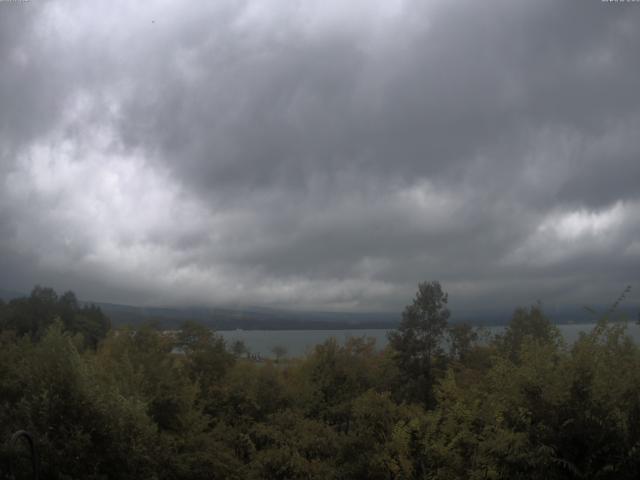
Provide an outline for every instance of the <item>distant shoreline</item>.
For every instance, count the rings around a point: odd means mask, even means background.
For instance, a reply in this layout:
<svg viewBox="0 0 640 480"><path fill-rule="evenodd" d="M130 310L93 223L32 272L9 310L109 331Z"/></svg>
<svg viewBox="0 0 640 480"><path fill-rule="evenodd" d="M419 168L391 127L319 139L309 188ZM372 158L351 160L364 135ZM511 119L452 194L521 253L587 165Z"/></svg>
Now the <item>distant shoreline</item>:
<svg viewBox="0 0 640 480"><path fill-rule="evenodd" d="M339 326L327 325L323 327L315 325L308 328L303 327L297 328L271 328L267 326L255 328L229 328L217 329L213 327L211 328L218 332L251 331L341 331L364 330L391 330L396 329L399 325L389 326L371 326L365 325ZM491 328L506 327L509 323L483 324L476 324L465 322L452 322L450 324L467 323L474 328ZM573 325L577 326L590 325L597 323L597 319L593 321L569 322L553 322L553 325L560 326L566 326ZM621 323L636 324L635 320L618 320L614 321L610 321L610 323Z"/></svg>

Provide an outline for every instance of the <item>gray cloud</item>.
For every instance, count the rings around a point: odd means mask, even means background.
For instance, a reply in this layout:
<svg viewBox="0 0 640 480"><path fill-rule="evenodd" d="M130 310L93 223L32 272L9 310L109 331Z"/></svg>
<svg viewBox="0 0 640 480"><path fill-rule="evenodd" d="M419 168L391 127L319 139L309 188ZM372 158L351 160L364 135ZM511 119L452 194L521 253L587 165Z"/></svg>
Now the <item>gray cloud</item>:
<svg viewBox="0 0 640 480"><path fill-rule="evenodd" d="M559 303L609 301L628 283L637 283L640 261L640 142L639 58L634 50L640 42L640 9L634 4L541 1L533 2L486 2L328 2L315 6L300 3L220 2L210 6L101 2L86 6L68 2L0 5L9 14L0 18L0 60L6 66L0 79L1 201L0 285L13 288L44 280L98 299L139 303L251 303L325 309L396 310L410 299L419 280L440 278L460 308L524 304L540 298Z"/></svg>

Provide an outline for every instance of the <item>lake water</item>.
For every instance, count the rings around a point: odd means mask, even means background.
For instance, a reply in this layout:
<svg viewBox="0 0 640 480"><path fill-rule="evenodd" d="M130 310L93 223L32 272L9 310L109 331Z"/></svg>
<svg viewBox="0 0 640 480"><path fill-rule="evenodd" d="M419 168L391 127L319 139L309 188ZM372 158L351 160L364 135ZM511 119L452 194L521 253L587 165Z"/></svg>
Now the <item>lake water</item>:
<svg viewBox="0 0 640 480"><path fill-rule="evenodd" d="M355 329L353 330L249 330L217 331L230 344L237 340L242 340L248 348L252 354L267 358L273 357L272 349L277 346L283 346L287 351L287 356L294 357L302 356L312 351L315 345L322 343L332 336L339 342L343 343L350 337L360 337L364 336L375 338L377 347L381 349L387 345L387 333L391 330L383 329ZM580 332L589 332L595 324L558 325L567 343L572 343L579 338ZM634 323L629 323L627 328L628 332L636 342L640 342L640 326ZM484 329L487 335L493 335L503 331L505 327L485 327Z"/></svg>

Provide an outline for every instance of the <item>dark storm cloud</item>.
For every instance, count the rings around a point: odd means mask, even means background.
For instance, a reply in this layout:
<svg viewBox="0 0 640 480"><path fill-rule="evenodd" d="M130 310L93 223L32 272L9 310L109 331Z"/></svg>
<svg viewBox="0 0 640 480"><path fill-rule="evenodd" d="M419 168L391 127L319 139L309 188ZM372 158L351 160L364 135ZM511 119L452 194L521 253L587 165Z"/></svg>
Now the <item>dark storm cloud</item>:
<svg viewBox="0 0 640 480"><path fill-rule="evenodd" d="M288 1L272 5L251 1L173 7L152 2L144 6L105 2L93 8L67 3L11 10L14 21L0 20L0 55L8 66L0 81L4 184L3 256L30 251L30 278L64 271L65 278L86 279L92 293L112 300L225 302L234 301L327 308L396 309L409 299L418 280L440 278L462 305L516 304L542 298L570 302L594 296L605 301L623 285L637 280L640 263L640 188L640 96L636 95L640 74L638 6L599 2L402 2L307 5Z"/></svg>
<svg viewBox="0 0 640 480"><path fill-rule="evenodd" d="M222 25L223 32L213 36L208 22L185 22L183 28L191 33L192 51L163 56L166 61L156 65L126 107L123 131L149 148L160 148L167 162L189 182L211 187L267 188L282 183L297 185L308 182L315 172L325 173L352 167L367 173L397 175L410 179L420 176L456 175L478 156L491 157L492 166L520 169L532 147L532 134L549 131L549 138L573 136L577 142L594 141L625 125L633 133L638 114L635 78L640 70L634 48L639 36L629 8L616 9L593 1L583 5L542 1L534 6L502 2L486 5L474 1L422 11L413 3L400 14L407 20L418 12L424 17L407 30L400 20L381 33L355 27L353 31L313 36L295 22L288 26L285 14L257 34ZM623 167L637 164L625 155L607 159ZM376 34L384 36L381 49L371 37ZM619 178L628 177L623 168Z"/></svg>

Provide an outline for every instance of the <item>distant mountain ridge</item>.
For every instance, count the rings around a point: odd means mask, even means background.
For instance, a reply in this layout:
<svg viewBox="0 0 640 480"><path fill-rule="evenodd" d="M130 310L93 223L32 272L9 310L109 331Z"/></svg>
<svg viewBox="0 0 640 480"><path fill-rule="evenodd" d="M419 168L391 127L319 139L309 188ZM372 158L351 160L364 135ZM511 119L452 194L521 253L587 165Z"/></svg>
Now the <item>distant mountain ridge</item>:
<svg viewBox="0 0 640 480"><path fill-rule="evenodd" d="M172 329L177 328L185 321L190 320L198 322L217 330L271 330L386 329L397 328L401 318L401 312L373 312L367 313L311 311L295 311L256 306L231 308L227 307L145 307L101 302L81 301L82 304L96 304L109 317L115 326L129 325L134 326L146 323L153 323L161 328ZM453 307L451 321L455 323L465 322L475 326L505 325L510 319L514 309L490 310L458 311ZM588 312L583 306L543 307L553 322L558 324L575 323L592 323L598 316ZM638 320L638 306L630 305L621 305L616 312L624 316L630 321ZM22 292L0 289L0 299L5 301L29 295ZM608 311L609 305L592 306L596 312L601 313Z"/></svg>
<svg viewBox="0 0 640 480"><path fill-rule="evenodd" d="M28 296L25 293L16 291L0 289L0 299L6 302L7 302L15 298L18 298Z"/></svg>
<svg viewBox="0 0 640 480"><path fill-rule="evenodd" d="M115 325L134 325L146 322L153 322L164 328L177 328L185 320L193 320L219 330L313 330L336 329L386 329L397 328L401 319L401 312L370 312L366 313L354 312L295 311L258 307L229 308L213 307L139 307L96 302L109 317ZM464 311L458 311L454 308L452 314L451 323L468 323L475 326L507 325L515 309ZM610 308L606 305L593 306L597 314L590 313L582 306L571 305L543 309L555 324L582 323L591 323ZM615 312L630 321L635 321L638 316L638 306L622 305Z"/></svg>
<svg viewBox="0 0 640 480"><path fill-rule="evenodd" d="M145 323L153 323L163 328L178 328L184 321L191 320L207 325L217 330L254 329L269 330L300 329L343 329L376 328L396 328L401 315L392 313L378 313L324 312L317 311L307 312L282 310L263 307L230 308L214 307L146 307L80 300L80 304L93 304L99 306L115 326L129 325L133 326ZM27 296L27 293L8 290L0 290L0 298L5 301Z"/></svg>
<svg viewBox="0 0 640 480"><path fill-rule="evenodd" d="M166 328L175 328L187 320L193 320L219 330L233 330L237 329L254 330L301 330L379 328L396 328L400 319L400 314L387 313L305 312L282 310L258 307L234 308L178 307L139 307L95 302L111 319L115 325L133 325L145 322L152 322Z"/></svg>

